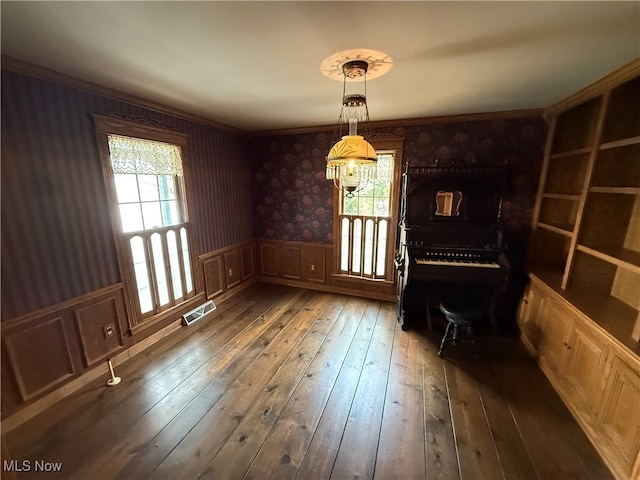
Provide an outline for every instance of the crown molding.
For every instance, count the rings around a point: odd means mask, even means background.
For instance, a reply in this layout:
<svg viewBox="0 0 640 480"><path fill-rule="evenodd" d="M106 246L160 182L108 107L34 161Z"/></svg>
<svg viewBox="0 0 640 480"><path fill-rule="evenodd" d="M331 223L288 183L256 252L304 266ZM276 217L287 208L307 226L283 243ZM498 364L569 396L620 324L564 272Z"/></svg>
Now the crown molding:
<svg viewBox="0 0 640 480"><path fill-rule="evenodd" d="M107 87L24 61L5 55L1 55L1 67L16 73L52 82L89 93L98 95L150 110L159 113L168 115L219 129L244 135L249 135L246 131L217 122L210 119L193 114L146 99Z"/></svg>
<svg viewBox="0 0 640 480"><path fill-rule="evenodd" d="M408 119L373 121L367 123L367 128L376 129L402 127L418 125L463 122L500 120L501 119L542 117L545 111L544 107L543 108L527 109L507 111L477 113L414 118ZM312 127L304 127L288 129L270 130L251 132L252 137L279 135L304 134L324 132L334 132L336 129L336 124Z"/></svg>
<svg viewBox="0 0 640 480"><path fill-rule="evenodd" d="M548 107L545 112L545 116L549 118L556 116L560 113L580 104L609 90L635 77L640 75L640 58L637 58L632 61L604 76L564 99Z"/></svg>

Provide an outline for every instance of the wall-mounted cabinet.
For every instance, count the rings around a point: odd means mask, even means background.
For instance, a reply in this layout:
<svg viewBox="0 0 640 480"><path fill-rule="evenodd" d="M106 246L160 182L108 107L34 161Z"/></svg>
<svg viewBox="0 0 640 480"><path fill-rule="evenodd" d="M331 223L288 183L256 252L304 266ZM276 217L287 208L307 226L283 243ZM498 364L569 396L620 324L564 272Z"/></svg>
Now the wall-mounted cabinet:
<svg viewBox="0 0 640 480"><path fill-rule="evenodd" d="M538 356L539 363L617 478L637 478L640 474L640 410L638 404L640 383L640 58L620 70L549 109L550 131L534 214L533 237L529 264L531 283L520 308L519 321L524 343Z"/></svg>

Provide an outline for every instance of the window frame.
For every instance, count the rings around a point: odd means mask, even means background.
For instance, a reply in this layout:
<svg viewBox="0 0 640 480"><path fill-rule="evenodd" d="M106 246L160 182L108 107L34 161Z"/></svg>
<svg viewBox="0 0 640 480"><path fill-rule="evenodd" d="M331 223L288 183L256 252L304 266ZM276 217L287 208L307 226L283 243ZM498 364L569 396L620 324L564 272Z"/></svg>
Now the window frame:
<svg viewBox="0 0 640 480"><path fill-rule="evenodd" d="M345 274L340 271L341 250L340 225L340 217L342 209L343 192L334 187L333 237L333 276L358 282L368 283L372 282L396 284L396 276L393 261L398 249L398 227L400 204L402 167L404 162L403 153L404 137L390 137L378 138L374 137L367 139L376 150L376 154L391 153L394 157L394 162L390 189L389 222L387 237L385 268L384 278L374 278Z"/></svg>
<svg viewBox="0 0 640 480"><path fill-rule="evenodd" d="M182 308L203 292L203 281L198 262L198 248L192 223L189 216L189 206L194 204L190 191L188 177L188 136L184 133L156 126L126 119L97 114L92 114L102 167L110 213L121 278L123 283L130 334L160 322L173 315L175 311ZM183 222L172 227L185 227L187 232L189 257L194 292L184 296L182 301L174 305L164 306L156 312L141 314L133 262L129 250L128 239L137 232L123 232L120 218L118 201L114 176L111 163L108 135L118 135L173 144L180 147L184 175L178 190L182 206ZM154 232L159 229L150 229L141 232Z"/></svg>

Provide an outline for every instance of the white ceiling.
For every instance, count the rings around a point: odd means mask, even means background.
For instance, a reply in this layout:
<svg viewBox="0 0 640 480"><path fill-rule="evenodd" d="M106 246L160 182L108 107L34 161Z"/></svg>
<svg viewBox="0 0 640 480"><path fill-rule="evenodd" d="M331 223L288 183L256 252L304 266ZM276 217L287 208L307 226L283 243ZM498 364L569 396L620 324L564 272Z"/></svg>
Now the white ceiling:
<svg viewBox="0 0 640 480"><path fill-rule="evenodd" d="M1 53L248 131L268 130L335 124L341 105L342 83L324 77L319 70L322 60L340 50L363 48L384 51L392 57L395 65L387 75L368 82L368 101L371 120L386 120L547 107L640 55L640 1L568 2L439 2L423 1L295 2L61 2L1 1Z"/></svg>

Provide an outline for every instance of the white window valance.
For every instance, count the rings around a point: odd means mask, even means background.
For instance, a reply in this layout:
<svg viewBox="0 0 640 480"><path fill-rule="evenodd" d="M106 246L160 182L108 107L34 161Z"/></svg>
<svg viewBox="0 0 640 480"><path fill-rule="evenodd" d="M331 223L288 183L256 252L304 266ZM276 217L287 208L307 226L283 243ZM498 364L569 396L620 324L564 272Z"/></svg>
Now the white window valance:
<svg viewBox="0 0 640 480"><path fill-rule="evenodd" d="M135 138L116 135L108 135L111 162L114 174L138 174L161 175L183 175L181 156L181 151L179 146L166 143Z"/></svg>

